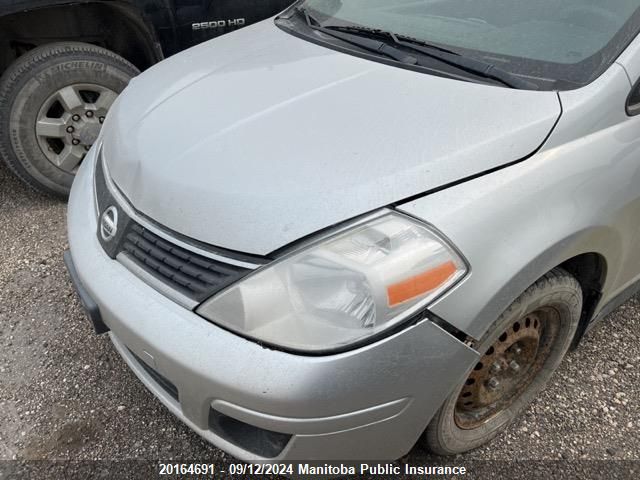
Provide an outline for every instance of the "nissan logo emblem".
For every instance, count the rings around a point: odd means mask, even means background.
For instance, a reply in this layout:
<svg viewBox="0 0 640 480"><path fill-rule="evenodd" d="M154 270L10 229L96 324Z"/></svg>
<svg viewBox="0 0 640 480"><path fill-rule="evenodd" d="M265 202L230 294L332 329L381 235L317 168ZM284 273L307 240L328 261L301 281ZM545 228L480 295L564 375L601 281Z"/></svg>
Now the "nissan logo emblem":
<svg viewBox="0 0 640 480"><path fill-rule="evenodd" d="M116 207L110 206L102 213L100 221L100 232L101 236L104 241L108 241L112 240L115 236L117 232L118 218L118 211Z"/></svg>

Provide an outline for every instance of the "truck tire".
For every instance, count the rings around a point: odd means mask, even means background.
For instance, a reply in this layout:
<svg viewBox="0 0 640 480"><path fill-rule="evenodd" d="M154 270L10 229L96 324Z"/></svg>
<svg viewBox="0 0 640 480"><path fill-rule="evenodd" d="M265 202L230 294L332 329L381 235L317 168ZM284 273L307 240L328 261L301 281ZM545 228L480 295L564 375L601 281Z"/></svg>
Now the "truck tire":
<svg viewBox="0 0 640 480"><path fill-rule="evenodd" d="M77 42L50 43L36 48L16 60L0 78L0 156L14 173L30 186L40 191L60 197L67 197L76 171L85 155L97 137L106 113L117 96L127 85L130 79L140 72L132 64L111 51L89 44Z"/></svg>
<svg viewBox="0 0 640 480"><path fill-rule="evenodd" d="M582 307L582 290L576 279L562 269L556 268L545 275L523 293L493 324L479 342L478 351L484 354L449 397L426 429L423 440L429 450L440 455L450 455L462 453L487 443L507 426L536 396L544 387L561 362L574 337L580 319Z"/></svg>

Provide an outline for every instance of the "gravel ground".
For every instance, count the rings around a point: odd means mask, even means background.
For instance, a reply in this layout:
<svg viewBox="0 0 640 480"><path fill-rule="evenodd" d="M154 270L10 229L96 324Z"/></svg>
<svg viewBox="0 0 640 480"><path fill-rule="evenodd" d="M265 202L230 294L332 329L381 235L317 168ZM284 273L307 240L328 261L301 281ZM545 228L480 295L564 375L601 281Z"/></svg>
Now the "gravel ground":
<svg viewBox="0 0 640 480"><path fill-rule="evenodd" d="M0 478L27 476L16 473L20 467L32 472L35 464L53 468L53 463L9 462L5 460L105 460L88 466L130 471L130 464L106 462L136 459L161 460L233 461L178 422L129 371L105 336L95 336L82 312L63 265L62 253L66 247L65 204L29 191L0 165ZM467 464L485 473L477 478L538 478L543 475L553 478L598 478L605 470L610 478L637 478L640 464L622 460L640 460L640 298L634 298L609 316L565 361L549 386L519 420L490 445L466 455L443 461L449 465ZM418 464L442 463L417 447L402 462ZM73 470L69 461L61 463L68 477Z"/></svg>

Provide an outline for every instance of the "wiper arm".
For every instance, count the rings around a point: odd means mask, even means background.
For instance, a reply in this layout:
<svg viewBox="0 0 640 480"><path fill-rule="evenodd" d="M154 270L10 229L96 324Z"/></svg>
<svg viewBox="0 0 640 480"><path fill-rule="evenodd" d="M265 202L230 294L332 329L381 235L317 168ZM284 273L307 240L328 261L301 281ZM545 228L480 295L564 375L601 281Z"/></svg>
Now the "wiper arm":
<svg viewBox="0 0 640 480"><path fill-rule="evenodd" d="M298 7L300 12L304 15L309 26L324 33L374 52L383 54L402 62L420 66L419 59L408 54L402 50L407 49L438 60L477 76L497 81L510 88L537 90L538 86L489 63L467 57L451 50L416 39L383 30L354 25L323 25L304 8ZM395 48L388 43L378 40L382 36L390 39L397 45L404 48Z"/></svg>
<svg viewBox="0 0 640 480"><path fill-rule="evenodd" d="M350 33L339 28L333 27L325 27L304 8L298 6L298 11L303 14L310 28L320 31L325 34L357 46L366 50L383 55L405 64L418 65L419 63L418 58L408 53L403 49L395 47L386 42L370 37L365 37L360 34Z"/></svg>

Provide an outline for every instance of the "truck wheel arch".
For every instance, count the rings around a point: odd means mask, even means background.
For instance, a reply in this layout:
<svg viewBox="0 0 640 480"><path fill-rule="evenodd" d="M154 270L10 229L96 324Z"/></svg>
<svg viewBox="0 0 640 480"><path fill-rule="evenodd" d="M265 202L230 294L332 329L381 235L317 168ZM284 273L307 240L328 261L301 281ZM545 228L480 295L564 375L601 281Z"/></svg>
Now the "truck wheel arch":
<svg viewBox="0 0 640 480"><path fill-rule="evenodd" d="M153 25L135 6L121 2L106 2L102 0L98 0L80 4L68 2L26 10L12 12L3 10L0 14L0 74L18 57L29 50L47 43L62 41L81 41L106 48L123 57L142 71L163 58L163 54Z"/></svg>

